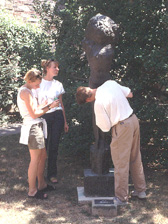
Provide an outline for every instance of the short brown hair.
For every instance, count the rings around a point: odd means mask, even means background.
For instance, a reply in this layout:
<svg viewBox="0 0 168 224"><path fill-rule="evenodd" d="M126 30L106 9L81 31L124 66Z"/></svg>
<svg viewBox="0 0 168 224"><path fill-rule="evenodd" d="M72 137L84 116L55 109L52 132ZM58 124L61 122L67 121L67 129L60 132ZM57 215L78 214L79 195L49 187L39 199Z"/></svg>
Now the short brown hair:
<svg viewBox="0 0 168 224"><path fill-rule="evenodd" d="M29 81L34 82L38 79L42 80L40 79L42 79L41 72L38 70L34 68L32 68L32 69L28 71L24 77L24 79L26 82Z"/></svg>
<svg viewBox="0 0 168 224"><path fill-rule="evenodd" d="M86 89L86 87L81 86L77 88L76 96L76 100L78 104L82 104L86 103L87 98L91 97L92 93L91 95L91 92L87 92Z"/></svg>
<svg viewBox="0 0 168 224"><path fill-rule="evenodd" d="M58 67L59 64L57 60L53 59L49 59L47 60L43 59L41 62L41 65L43 69L43 74L46 75L47 73L47 67L50 67L50 65L53 61Z"/></svg>

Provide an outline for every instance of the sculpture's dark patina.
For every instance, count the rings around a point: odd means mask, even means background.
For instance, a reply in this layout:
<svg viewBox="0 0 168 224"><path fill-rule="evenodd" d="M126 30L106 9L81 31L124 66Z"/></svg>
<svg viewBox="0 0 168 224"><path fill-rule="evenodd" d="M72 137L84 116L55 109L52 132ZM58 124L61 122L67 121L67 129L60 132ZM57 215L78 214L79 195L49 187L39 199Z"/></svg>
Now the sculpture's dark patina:
<svg viewBox="0 0 168 224"><path fill-rule="evenodd" d="M90 87L94 89L98 87L106 81L110 79L110 72L112 65L112 61L114 57L114 50L115 44L117 40L118 26L115 22L108 17L100 14L98 14L91 18L88 23L85 33L85 37L82 44L85 51L90 68L89 88ZM92 171L98 174L105 174L109 172L108 158L110 153L110 149L109 145L105 142L105 133L103 132L96 126L95 122L94 111L93 114L93 128L95 139L95 144L91 148L91 157ZM92 105L92 110L93 112L94 103Z"/></svg>

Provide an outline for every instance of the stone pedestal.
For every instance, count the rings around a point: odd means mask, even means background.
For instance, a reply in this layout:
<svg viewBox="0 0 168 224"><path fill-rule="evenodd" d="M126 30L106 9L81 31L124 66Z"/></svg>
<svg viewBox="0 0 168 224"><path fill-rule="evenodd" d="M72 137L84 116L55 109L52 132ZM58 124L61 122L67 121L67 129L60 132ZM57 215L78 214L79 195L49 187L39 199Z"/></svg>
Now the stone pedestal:
<svg viewBox="0 0 168 224"><path fill-rule="evenodd" d="M96 174L90 169L85 169L84 172L84 193L86 197L92 196L103 197L107 197L114 196L114 169L110 169L108 173L109 174L101 175Z"/></svg>

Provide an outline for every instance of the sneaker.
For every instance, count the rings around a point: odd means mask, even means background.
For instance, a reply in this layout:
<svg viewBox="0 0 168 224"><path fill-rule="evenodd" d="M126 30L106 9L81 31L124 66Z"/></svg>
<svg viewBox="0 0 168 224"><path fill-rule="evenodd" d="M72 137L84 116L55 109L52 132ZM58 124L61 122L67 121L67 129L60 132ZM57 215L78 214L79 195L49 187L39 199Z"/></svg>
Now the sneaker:
<svg viewBox="0 0 168 224"><path fill-rule="evenodd" d="M113 199L115 205L119 206L126 205L129 203L126 201L121 201L119 198L115 197Z"/></svg>
<svg viewBox="0 0 168 224"><path fill-rule="evenodd" d="M143 190L143 192L139 192L135 190L131 192L131 196L136 197L138 197L140 199L145 199L146 198L146 194Z"/></svg>

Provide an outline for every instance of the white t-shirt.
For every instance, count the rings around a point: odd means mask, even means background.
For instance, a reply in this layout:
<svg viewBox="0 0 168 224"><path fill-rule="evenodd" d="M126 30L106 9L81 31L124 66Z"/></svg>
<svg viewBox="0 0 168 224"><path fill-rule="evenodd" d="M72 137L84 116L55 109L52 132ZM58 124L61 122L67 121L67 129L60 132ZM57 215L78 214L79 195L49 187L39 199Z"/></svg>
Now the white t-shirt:
<svg viewBox="0 0 168 224"><path fill-rule="evenodd" d="M97 89L95 97L94 110L95 114L96 124L103 132L108 132L111 128L113 126L117 124L118 122L123 120L127 118L133 113L133 109L130 106L128 101L126 97L127 97L131 90L127 87L122 86L116 82L111 80L108 80L103 84L99 87Z"/></svg>
<svg viewBox="0 0 168 224"><path fill-rule="evenodd" d="M45 102L47 99L48 103L51 103L62 94L66 93L63 87L62 83L57 80L47 81L49 80L42 79L42 81L40 85L40 88L37 89L35 94L38 99L39 104L41 104ZM48 113L55 112L53 111L62 109L61 104L57 107L53 108L46 112Z"/></svg>

